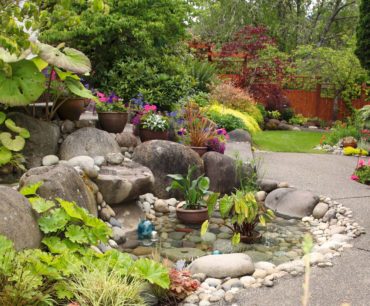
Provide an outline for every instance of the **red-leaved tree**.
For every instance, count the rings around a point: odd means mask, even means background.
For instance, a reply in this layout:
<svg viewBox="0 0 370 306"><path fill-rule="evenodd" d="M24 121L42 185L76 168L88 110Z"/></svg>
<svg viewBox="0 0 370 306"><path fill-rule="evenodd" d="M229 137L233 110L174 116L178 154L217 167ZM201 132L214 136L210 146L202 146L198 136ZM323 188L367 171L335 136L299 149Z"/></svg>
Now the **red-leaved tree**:
<svg viewBox="0 0 370 306"><path fill-rule="evenodd" d="M262 102L266 105L267 109L276 109L280 111L289 105L289 102L283 94L282 88L284 81L289 77L288 68L290 64L286 55L277 50L275 42L267 33L267 29L262 26L254 26L248 25L236 33L232 41L225 43L222 47L221 53L223 68L227 70L233 69L229 66L236 64L231 60L226 60L235 57L243 57L244 61L240 73L240 78L238 78L235 85L246 89L257 101Z"/></svg>

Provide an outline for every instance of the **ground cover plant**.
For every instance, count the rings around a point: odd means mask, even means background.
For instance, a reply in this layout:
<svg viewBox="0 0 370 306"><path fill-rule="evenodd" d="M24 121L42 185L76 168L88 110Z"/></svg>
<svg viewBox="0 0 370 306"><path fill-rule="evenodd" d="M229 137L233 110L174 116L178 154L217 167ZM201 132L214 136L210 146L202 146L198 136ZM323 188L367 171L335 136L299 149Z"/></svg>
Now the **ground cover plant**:
<svg viewBox="0 0 370 306"><path fill-rule="evenodd" d="M314 150L314 147L318 145L323 134L323 132L316 132L294 131L263 131L253 135L253 142L256 147L261 150L271 151L276 152L286 152L309 153L320 153L320 151Z"/></svg>

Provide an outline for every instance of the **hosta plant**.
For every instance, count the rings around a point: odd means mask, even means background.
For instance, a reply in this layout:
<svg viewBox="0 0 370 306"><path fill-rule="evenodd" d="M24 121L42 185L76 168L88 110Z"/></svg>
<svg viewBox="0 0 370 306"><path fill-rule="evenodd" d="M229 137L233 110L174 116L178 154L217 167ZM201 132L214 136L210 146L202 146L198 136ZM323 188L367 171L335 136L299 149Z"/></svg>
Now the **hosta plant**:
<svg viewBox="0 0 370 306"><path fill-rule="evenodd" d="M26 170L25 169L22 163L24 159L20 151L22 151L26 143L26 139L30 138L30 134L27 129L17 126L14 121L9 118L7 118L5 113L0 112L0 128L7 130L0 132L0 167L5 165L10 164L22 170Z"/></svg>
<svg viewBox="0 0 370 306"><path fill-rule="evenodd" d="M169 121L167 117L157 113L149 112L151 113L147 113L142 116L141 117L141 122L140 127L144 129L148 129L152 131L165 131L169 129Z"/></svg>
<svg viewBox="0 0 370 306"><path fill-rule="evenodd" d="M244 237L248 237L252 238L256 232L255 228L259 223L263 226L274 218L274 212L266 208L256 200L253 192L246 192L238 189L236 192L230 195L225 195L219 202L219 209L221 217L226 221L225 226L229 227L233 232L232 242L234 245L239 243ZM208 221L205 221L202 226L201 235L204 235L208 228ZM210 216L214 211L215 205L208 207Z"/></svg>

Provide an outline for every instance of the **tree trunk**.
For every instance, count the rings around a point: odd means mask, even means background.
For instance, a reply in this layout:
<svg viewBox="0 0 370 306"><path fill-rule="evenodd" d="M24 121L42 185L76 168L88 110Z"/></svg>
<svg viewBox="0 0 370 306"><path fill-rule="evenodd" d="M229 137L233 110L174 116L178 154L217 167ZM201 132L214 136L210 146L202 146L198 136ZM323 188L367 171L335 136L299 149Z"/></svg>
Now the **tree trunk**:
<svg viewBox="0 0 370 306"><path fill-rule="evenodd" d="M332 117L333 121L336 121L338 117L339 111L339 102L341 93L337 91L335 95L335 97L333 103L333 110Z"/></svg>

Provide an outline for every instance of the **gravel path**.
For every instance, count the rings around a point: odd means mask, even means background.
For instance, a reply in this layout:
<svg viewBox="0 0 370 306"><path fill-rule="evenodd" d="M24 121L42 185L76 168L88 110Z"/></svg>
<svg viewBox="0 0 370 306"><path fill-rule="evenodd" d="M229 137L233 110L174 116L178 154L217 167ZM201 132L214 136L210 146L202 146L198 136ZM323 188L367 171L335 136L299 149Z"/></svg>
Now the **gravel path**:
<svg viewBox="0 0 370 306"><path fill-rule="evenodd" d="M358 223L366 228L367 234L354 240L354 248L344 251L340 257L333 261L334 265L332 268L325 268L313 267L310 285L310 306L339 306L346 302L353 306L370 306L370 187L354 182L349 179L357 162L357 158L333 155L313 154L285 153L257 152L255 157L262 162L260 171L264 177L287 182L295 187L312 191L336 199L345 206L352 209L354 218ZM217 305L280 306L301 306L303 276L293 278L281 279L271 288L244 289L237 296L237 300L232 304L224 302Z"/></svg>

